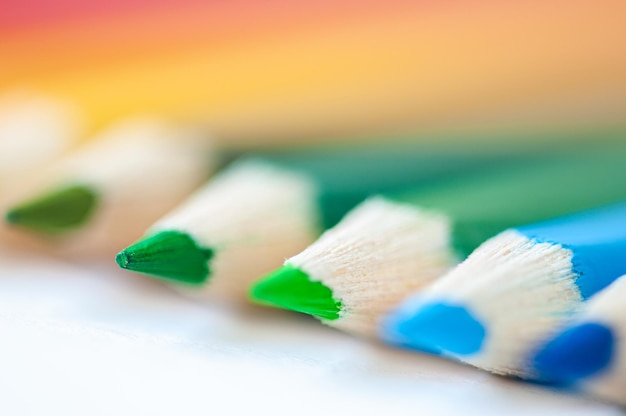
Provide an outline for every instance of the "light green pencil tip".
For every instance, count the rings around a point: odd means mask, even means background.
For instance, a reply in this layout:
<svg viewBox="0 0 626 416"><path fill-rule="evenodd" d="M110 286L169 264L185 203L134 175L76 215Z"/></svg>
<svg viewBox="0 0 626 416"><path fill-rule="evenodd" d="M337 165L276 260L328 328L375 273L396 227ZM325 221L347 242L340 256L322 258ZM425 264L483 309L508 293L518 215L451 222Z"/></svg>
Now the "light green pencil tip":
<svg viewBox="0 0 626 416"><path fill-rule="evenodd" d="M312 281L306 273L292 265L285 265L257 282L250 290L250 297L255 302L304 313L312 315L325 320L335 320L339 318L342 307L342 303L334 298L332 290L320 282Z"/></svg>
<svg viewBox="0 0 626 416"><path fill-rule="evenodd" d="M199 246L188 234L176 231L162 231L147 237L121 251L116 257L116 262L121 268L159 277L178 282L192 284L200 284L206 282L210 274L209 262L213 255L213 250Z"/></svg>
<svg viewBox="0 0 626 416"><path fill-rule="evenodd" d="M39 233L48 234L60 234L74 230L85 224L97 206L98 200L98 194L87 186L76 185L59 189L26 202L9 210L4 217L7 222Z"/></svg>

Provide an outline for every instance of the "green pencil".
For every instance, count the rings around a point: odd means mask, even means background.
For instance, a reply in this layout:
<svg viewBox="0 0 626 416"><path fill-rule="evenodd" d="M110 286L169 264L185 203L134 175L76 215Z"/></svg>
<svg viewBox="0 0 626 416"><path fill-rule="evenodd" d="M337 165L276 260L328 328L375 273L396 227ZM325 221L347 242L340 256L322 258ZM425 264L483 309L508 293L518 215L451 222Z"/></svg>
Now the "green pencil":
<svg viewBox="0 0 626 416"><path fill-rule="evenodd" d="M395 142L332 148L305 149L240 160L208 183L191 198L151 227L142 239L118 254L117 261L120 267L151 275L171 282L192 285L195 291L244 298L247 285L259 275L279 266L285 258L303 249L326 229L337 223L344 214L371 194L404 190L463 172L484 169L488 166L517 160L519 150L504 142L476 148L474 144L423 144Z"/></svg>
<svg viewBox="0 0 626 416"><path fill-rule="evenodd" d="M352 332L374 336L380 319L409 293L415 292L443 274L487 239L508 228L626 199L626 188L623 183L626 172L626 144L612 144L543 160L537 160L520 165L494 169L451 179L432 187L401 196L372 198L353 210L345 219L301 253L287 260L284 266L258 282L250 289L253 301L314 315L327 324Z"/></svg>
<svg viewBox="0 0 626 416"><path fill-rule="evenodd" d="M204 136L195 130L178 127L159 120L143 118L119 122L36 176L39 183L21 191L25 196L7 211L5 219L12 226L36 236L51 249L67 253L79 253L83 255L110 254L137 238L146 227L190 193L208 176L212 163L209 149L210 145Z"/></svg>

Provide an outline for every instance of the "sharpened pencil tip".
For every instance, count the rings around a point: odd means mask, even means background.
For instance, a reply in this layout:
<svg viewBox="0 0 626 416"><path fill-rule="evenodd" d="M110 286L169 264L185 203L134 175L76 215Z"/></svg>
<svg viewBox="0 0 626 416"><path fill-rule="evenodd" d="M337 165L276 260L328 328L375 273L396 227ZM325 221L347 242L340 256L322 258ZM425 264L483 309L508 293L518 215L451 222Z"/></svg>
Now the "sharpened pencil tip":
<svg viewBox="0 0 626 416"><path fill-rule="evenodd" d="M334 298L332 290L320 282L311 280L308 274L297 268L287 264L259 281L250 289L250 298L254 302L312 315L325 320L335 320L341 317L342 303Z"/></svg>
<svg viewBox="0 0 626 416"><path fill-rule="evenodd" d="M128 260L128 256L127 256L125 251L122 251L116 255L115 261L120 268L127 269L129 264Z"/></svg>
<svg viewBox="0 0 626 416"><path fill-rule="evenodd" d="M406 347L431 353L459 355L470 355L480 351L486 335L486 331L484 327L465 307L441 302L422 304L416 311L410 302L402 306L387 317L383 323L381 335L388 342Z"/></svg>
<svg viewBox="0 0 626 416"><path fill-rule="evenodd" d="M615 337L611 329L600 323L585 323L567 329L545 345L534 357L533 364L540 380L552 383L567 385L595 375L610 367L613 358L615 345Z"/></svg>
<svg viewBox="0 0 626 416"><path fill-rule="evenodd" d="M206 282L210 276L209 262L214 254L213 249L201 247L192 237L185 233L176 231L162 231L149 236L119 252L116 257L116 262L121 268L182 283L193 284L201 284Z"/></svg>
<svg viewBox="0 0 626 416"><path fill-rule="evenodd" d="M5 222L43 234L61 234L79 228L86 223L95 210L98 200L97 193L88 186L76 185L62 188L28 201L7 211L5 217Z"/></svg>

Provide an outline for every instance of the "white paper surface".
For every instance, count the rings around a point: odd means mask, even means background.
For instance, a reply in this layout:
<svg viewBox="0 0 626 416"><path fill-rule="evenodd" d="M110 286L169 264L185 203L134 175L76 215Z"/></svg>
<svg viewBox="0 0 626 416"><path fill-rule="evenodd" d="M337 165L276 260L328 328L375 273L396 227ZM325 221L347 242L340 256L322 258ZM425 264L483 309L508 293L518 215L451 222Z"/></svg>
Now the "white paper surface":
<svg viewBox="0 0 626 416"><path fill-rule="evenodd" d="M144 277L116 270L114 265L73 265L62 261L4 252L0 256L0 415L247 415L337 415L528 415L621 415L616 407L493 376L452 362L368 343L328 328L309 318L286 312L253 308L238 308L224 304L202 305Z"/></svg>

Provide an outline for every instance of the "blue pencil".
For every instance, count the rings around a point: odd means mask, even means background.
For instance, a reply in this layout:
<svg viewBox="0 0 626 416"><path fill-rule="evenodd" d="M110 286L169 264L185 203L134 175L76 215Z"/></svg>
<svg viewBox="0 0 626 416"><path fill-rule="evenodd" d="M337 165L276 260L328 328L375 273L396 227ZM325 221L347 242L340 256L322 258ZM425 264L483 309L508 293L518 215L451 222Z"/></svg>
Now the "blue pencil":
<svg viewBox="0 0 626 416"><path fill-rule="evenodd" d="M626 276L624 276L592 298L581 312L556 336L542 347L532 360L535 370L540 380L575 387L601 398L626 406Z"/></svg>
<svg viewBox="0 0 626 416"><path fill-rule="evenodd" d="M408 299L386 318L382 326L381 335L387 341L419 350L438 353L498 374L533 377L532 367L528 362L528 357L535 348L580 308L583 302L626 272L626 201L619 204L505 231L482 244L464 262L427 288Z"/></svg>

